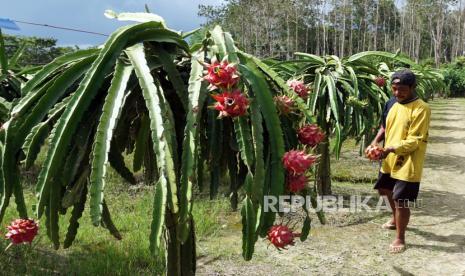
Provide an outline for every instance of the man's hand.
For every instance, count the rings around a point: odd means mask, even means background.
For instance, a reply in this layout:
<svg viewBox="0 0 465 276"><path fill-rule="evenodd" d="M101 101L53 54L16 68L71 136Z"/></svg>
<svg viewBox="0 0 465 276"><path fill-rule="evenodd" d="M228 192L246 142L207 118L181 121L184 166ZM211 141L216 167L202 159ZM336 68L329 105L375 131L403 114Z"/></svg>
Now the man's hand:
<svg viewBox="0 0 465 276"><path fill-rule="evenodd" d="M393 147L388 147L384 149L382 155L381 154L381 159L385 159L389 153L393 153L395 150L395 148Z"/></svg>

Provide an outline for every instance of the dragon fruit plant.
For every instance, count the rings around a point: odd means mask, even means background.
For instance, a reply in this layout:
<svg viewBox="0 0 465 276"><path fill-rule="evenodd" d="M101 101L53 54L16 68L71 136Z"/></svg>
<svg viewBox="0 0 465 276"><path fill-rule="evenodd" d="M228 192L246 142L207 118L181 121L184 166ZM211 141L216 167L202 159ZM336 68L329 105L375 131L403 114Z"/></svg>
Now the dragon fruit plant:
<svg viewBox="0 0 465 276"><path fill-rule="evenodd" d="M306 101L315 119L314 123L321 128L321 132L314 127L304 127L299 136L300 142L311 147L314 143L313 138L322 139L314 149L320 156L316 172L316 184L319 195L331 194L330 155L332 151L338 160L341 151L342 143L349 137L359 138L367 134L375 124L379 123L379 117L382 112L383 103L389 99L388 89L383 89L374 84L373 76L382 75L375 64L368 63L363 58L371 55L395 58L395 54L380 52L363 52L348 57L342 58L333 55L321 56L305 53L295 53L296 58L295 62L289 61L285 63L271 63L272 68L282 77L289 79L289 85L296 91L306 91L302 88L304 83L311 84L311 93L309 93ZM367 104L356 106L350 104L352 98L358 102ZM334 148L330 150L330 138L333 139ZM315 133L322 133L316 136ZM297 83L297 79L302 83Z"/></svg>
<svg viewBox="0 0 465 276"><path fill-rule="evenodd" d="M69 212L69 224L63 244L64 249L71 246L76 237L80 220L88 204L92 223L106 228L117 240L122 238L110 215L111 205L105 199L107 176L106 165L110 166L131 185L137 181L123 158L125 154L133 154L133 172L143 169L150 174L150 184L155 185L150 238L150 249L154 254L165 248L167 275L195 275L195 224L192 216L193 186L203 189L207 186L214 197L222 179L229 173L231 198L237 199L238 189L244 189L245 197L241 203L243 256L247 260L251 259L258 236L265 237L276 219L276 213L263 211L264 195L278 196L286 194L286 171L282 163L285 152L300 147L296 131L298 123L315 123L314 118L302 98L303 90L294 90L270 67L259 59L237 49L230 35L217 27L208 32L200 47L189 47L185 40L186 36L166 28L165 22L157 15L106 12L109 17L139 22L117 29L100 48L81 50L59 57L42 68L22 89L23 96L13 108L9 119L0 131L3 143L0 147L2 177L1 178L0 222L13 194L20 218L28 217L21 184L19 166L32 167L41 149L48 151L36 184L38 219L47 216L46 228L54 247L61 247L59 216ZM281 115L273 99L277 96L287 96L293 101L293 114L298 120L291 122ZM310 166L314 159L306 154L294 153L305 164L299 164L291 158L286 166L296 171ZM307 212L300 239L305 241L310 228L310 218ZM41 147L48 140L48 147ZM310 191L303 189L303 196Z"/></svg>

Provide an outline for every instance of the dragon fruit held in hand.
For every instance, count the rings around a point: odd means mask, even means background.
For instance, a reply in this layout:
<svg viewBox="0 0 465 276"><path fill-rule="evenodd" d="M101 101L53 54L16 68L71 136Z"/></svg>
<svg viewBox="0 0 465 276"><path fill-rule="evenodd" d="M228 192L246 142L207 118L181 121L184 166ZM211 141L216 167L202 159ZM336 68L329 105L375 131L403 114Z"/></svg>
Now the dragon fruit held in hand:
<svg viewBox="0 0 465 276"><path fill-rule="evenodd" d="M366 157L371 160L374 161L379 160L381 157L383 153L383 148L380 147L376 145L370 145L366 148L365 153Z"/></svg>

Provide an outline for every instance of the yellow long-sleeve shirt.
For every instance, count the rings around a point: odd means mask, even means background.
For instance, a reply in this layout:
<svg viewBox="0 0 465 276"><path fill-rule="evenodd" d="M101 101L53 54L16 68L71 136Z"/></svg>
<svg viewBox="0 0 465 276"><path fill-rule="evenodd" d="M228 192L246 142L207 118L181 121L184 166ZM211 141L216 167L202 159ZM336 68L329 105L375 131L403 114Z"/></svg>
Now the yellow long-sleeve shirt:
<svg viewBox="0 0 465 276"><path fill-rule="evenodd" d="M410 182L420 182L422 174L427 142L431 112L429 106L419 98L413 101L405 104L396 103L392 105L387 115L385 130L385 147L394 147L395 152L388 155L382 162L381 172L390 174L392 178Z"/></svg>

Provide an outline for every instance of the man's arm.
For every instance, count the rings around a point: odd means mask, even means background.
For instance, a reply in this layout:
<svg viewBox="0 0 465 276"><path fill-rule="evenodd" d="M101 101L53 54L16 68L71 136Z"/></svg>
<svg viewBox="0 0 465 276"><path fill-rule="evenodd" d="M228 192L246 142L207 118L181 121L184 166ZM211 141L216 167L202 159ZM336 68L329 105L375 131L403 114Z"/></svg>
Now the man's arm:
<svg viewBox="0 0 465 276"><path fill-rule="evenodd" d="M385 139L385 129L382 124L379 129L378 132L374 139L371 143L371 145L376 145L378 144Z"/></svg>
<svg viewBox="0 0 465 276"><path fill-rule="evenodd" d="M389 147L385 149L383 157L387 156L389 153L393 152L398 155L405 155L410 153L416 150L421 143L425 143L427 142L430 119L431 112L429 108L425 108L419 110L415 113L406 138L398 143Z"/></svg>

